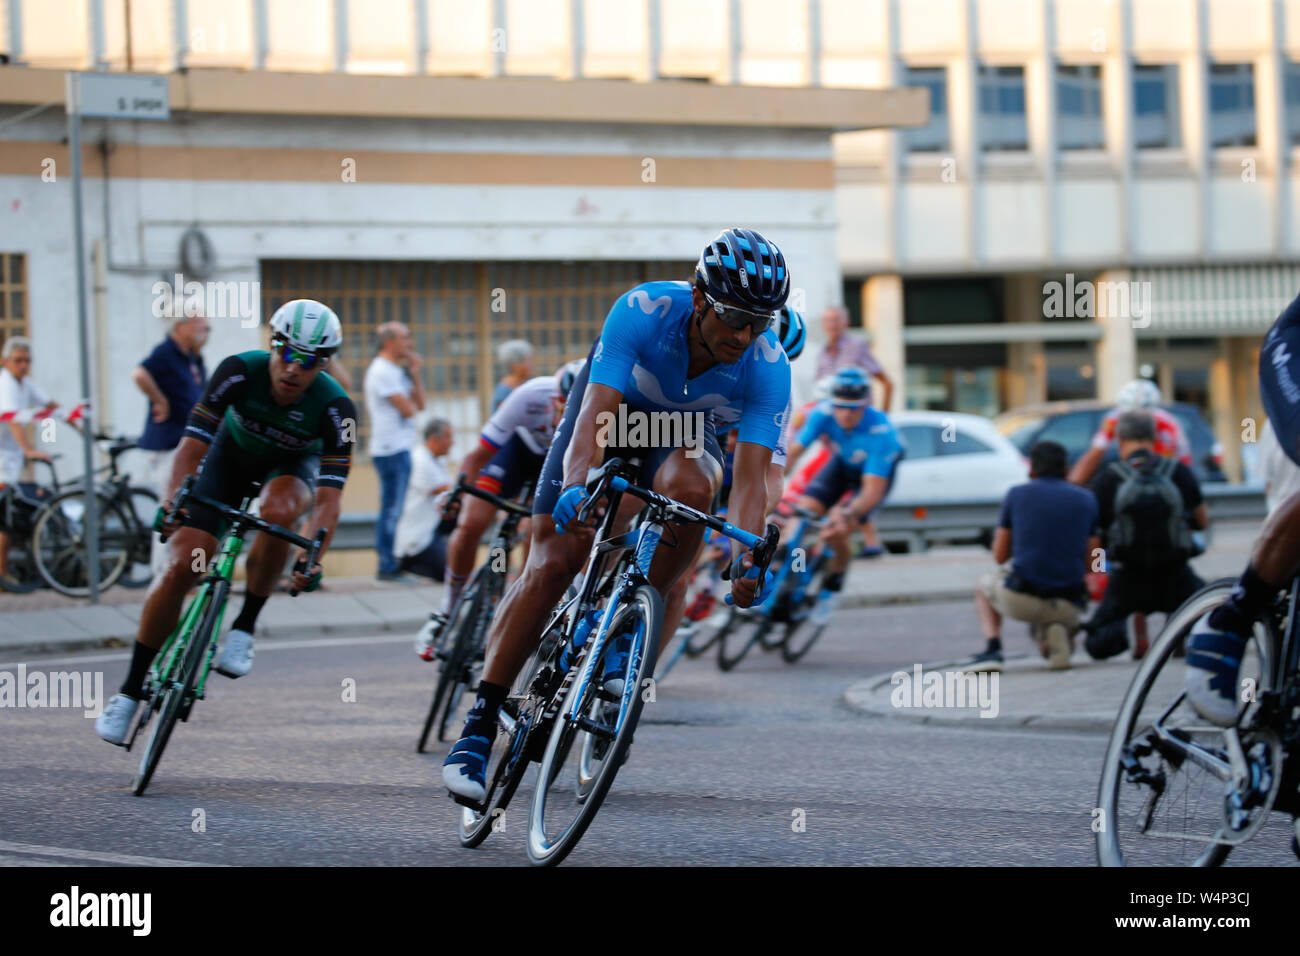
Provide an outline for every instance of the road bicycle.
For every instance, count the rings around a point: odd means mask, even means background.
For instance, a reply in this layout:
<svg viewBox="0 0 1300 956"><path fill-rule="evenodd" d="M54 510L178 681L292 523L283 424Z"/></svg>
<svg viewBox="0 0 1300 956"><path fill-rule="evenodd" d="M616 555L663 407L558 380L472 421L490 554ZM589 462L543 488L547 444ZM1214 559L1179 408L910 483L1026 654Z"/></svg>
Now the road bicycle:
<svg viewBox="0 0 1300 956"><path fill-rule="evenodd" d="M520 537L518 530L520 523L531 515L530 507L517 501L508 500L465 483L462 475L445 510L453 509L461 494L470 494L487 502L506 514L492 537L487 559L468 581L437 641L435 655L441 664L433 698L416 747L418 753L423 753L431 731L436 725L438 741L445 741L448 722L457 711L465 691L475 686L481 669L490 621L505 589L509 571L509 556ZM525 503L531 499L531 485L525 485L521 499Z"/></svg>
<svg viewBox="0 0 1300 956"><path fill-rule="evenodd" d="M542 630L542 642L508 694L497 721L505 744L497 747L486 769L487 792L482 804L454 796L461 805L460 839L463 846L474 847L503 826L505 811L531 762L539 763L527 824L527 852L536 865L558 865L577 844L595 816L628 753L643 706L653 694L652 672L657 658L663 617L663 600L647 579L652 560L670 521L703 524L753 549L755 565L746 575L761 579L776 547L779 531L773 524L762 539L717 518L631 483L639 466L613 458L590 476L587 486L590 496L577 515L584 522L605 501L580 587L554 610ZM631 494L649 506L638 525L621 534L614 527L622 497ZM610 674L623 682L621 692L608 691ZM556 784L572 784L567 798ZM615 666L606 668L607 657L613 653Z"/></svg>
<svg viewBox="0 0 1300 956"><path fill-rule="evenodd" d="M677 631L660 656L654 675L656 682L661 682L682 657L698 658L714 646L721 634L722 626L728 619L727 608L715 596L730 559L730 546L716 548L710 543L710 551L691 571L684 602L685 610Z"/></svg>
<svg viewBox="0 0 1300 956"><path fill-rule="evenodd" d="M188 722L195 701L205 699L206 684L216 650L220 628L231 587L236 560L242 549L247 532L253 530L279 538L306 550L307 558L296 563L295 570L305 571L315 564L325 541L326 531L320 528L312 541L246 512L256 498L246 496L239 509L193 493L194 476L188 476L181 485L165 523L175 522L186 503L196 503L212 509L231 525L221 540L219 555L212 561L177 626L157 655L145 681L142 712L130 736L123 745L129 752L135 740L155 715L159 717L147 742L133 785L134 794L141 797L151 780L177 721ZM155 524L160 534L165 520L159 515Z"/></svg>
<svg viewBox="0 0 1300 956"><path fill-rule="evenodd" d="M1105 754L1094 821L1098 861L1103 866L1176 865L1214 866L1222 864L1232 850L1260 833L1273 812L1300 815L1300 761L1295 759L1300 742L1300 634L1296 633L1300 579L1296 577L1255 624L1243 658L1237 691L1240 711L1234 727L1214 727L1195 713L1184 693L1185 659L1177 656L1196 622L1227 600L1236 582L1228 578L1205 586L1171 614L1142 661L1122 703ZM1300 855L1294 835L1291 847Z"/></svg>
<svg viewBox="0 0 1300 956"><path fill-rule="evenodd" d="M119 470L118 458L137 447L136 441L99 435L96 440L111 442L106 449L110 462L96 471L96 475L108 474L105 480L96 484L99 568L98 588L104 590L118 583L133 588L145 587L151 581L152 522L159 503L155 491L130 484L130 477ZM84 597L89 595L88 565L86 539L86 493L83 481L73 480L45 504L37 517L32 533L33 556L40 575L50 587L67 596Z"/></svg>
<svg viewBox="0 0 1300 956"><path fill-rule="evenodd" d="M792 504L783 504L780 509L784 517L798 519L789 540L778 551L773 563L776 577L769 597L759 605L748 609L732 608L725 624L719 629L717 666L724 671L734 669L755 644L768 651L779 650L786 663L793 663L805 656L821 635L826 625L825 617L815 613L822 593L821 580L828 569L833 550L818 543L815 536L825 525L825 519L813 512ZM811 530L815 534L808 548L803 545Z"/></svg>
<svg viewBox="0 0 1300 956"><path fill-rule="evenodd" d="M31 482L14 482L0 489L0 527L4 528L8 538L7 572L0 576L0 590L12 593L29 593L48 585L38 568L32 542L32 533L42 508L61 490L53 460L25 457L25 464L42 464L50 469L50 488Z"/></svg>

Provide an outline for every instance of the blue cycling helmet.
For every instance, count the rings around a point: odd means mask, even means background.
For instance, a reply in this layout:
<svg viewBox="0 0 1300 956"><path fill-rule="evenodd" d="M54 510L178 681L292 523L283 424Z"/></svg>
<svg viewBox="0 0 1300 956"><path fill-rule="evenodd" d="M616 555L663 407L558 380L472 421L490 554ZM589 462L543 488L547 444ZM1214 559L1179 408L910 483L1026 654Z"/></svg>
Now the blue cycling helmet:
<svg viewBox="0 0 1300 956"><path fill-rule="evenodd" d="M773 313L785 304L789 291L789 278L784 257L777 246L753 230L735 228L725 230L712 240L702 253L696 267L695 282L713 297L756 312Z"/></svg>
<svg viewBox="0 0 1300 956"><path fill-rule="evenodd" d="M839 370L832 380L830 389L831 399L834 404L843 406L848 405L865 406L870 404L870 383L864 371L857 367L847 367Z"/></svg>
<svg viewBox="0 0 1300 956"><path fill-rule="evenodd" d="M790 362L797 359L802 352L807 339L806 322L801 313L787 305L780 311L778 335L782 346Z"/></svg>

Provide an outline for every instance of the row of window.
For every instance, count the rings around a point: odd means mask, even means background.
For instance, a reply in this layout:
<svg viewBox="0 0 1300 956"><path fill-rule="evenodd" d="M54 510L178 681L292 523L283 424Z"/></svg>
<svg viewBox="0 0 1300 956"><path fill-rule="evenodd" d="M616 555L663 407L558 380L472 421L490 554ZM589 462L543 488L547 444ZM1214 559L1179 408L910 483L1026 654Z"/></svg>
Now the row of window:
<svg viewBox="0 0 1300 956"><path fill-rule="evenodd" d="M979 65L977 74L979 147L984 151L1013 151L1028 149L1025 70L1022 66ZM1101 65L1056 65L1057 145L1061 150L1098 150L1106 148ZM1132 69L1133 135L1137 149L1176 148L1182 146L1178 64L1134 64ZM1253 64L1212 64L1209 69L1208 112L1210 145L1214 147L1256 146L1255 78ZM950 149L947 72L945 67L908 67L904 85L929 87L931 95L931 120L927 126L904 132L908 149L915 152L943 152ZM1291 143L1300 143L1300 63L1287 61L1284 74L1287 134Z"/></svg>

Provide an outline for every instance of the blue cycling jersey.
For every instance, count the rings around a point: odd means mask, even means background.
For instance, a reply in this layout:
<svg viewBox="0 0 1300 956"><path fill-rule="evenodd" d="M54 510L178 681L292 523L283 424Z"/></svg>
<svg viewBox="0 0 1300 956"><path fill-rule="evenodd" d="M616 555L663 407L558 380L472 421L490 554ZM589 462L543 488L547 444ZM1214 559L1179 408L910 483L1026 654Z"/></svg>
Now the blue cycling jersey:
<svg viewBox="0 0 1300 956"><path fill-rule="evenodd" d="M690 283L675 281L656 281L642 284L622 295L609 312L591 361L590 382L618 389L628 407L645 412L669 411L712 412L736 402L742 410L736 423L738 440L776 449L781 436L790 395L790 369L788 360L773 330L765 331L736 363L715 365L693 378L687 379L689 360L688 326L693 310Z"/></svg>
<svg viewBox="0 0 1300 956"><path fill-rule="evenodd" d="M888 478L903 449L894 429L883 412L868 407L858 425L851 431L845 431L835 420L830 401L822 401L811 410L797 437L798 443L806 448L822 436L826 436L837 458L862 474Z"/></svg>

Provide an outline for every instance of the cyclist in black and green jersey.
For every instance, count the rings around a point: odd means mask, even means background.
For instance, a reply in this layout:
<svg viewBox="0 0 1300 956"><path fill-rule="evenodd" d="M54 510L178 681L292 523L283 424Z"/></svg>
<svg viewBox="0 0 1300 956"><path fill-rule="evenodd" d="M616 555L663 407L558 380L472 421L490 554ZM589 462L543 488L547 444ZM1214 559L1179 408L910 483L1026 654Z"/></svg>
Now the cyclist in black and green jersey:
<svg viewBox="0 0 1300 956"><path fill-rule="evenodd" d="M171 499L187 475L198 473L194 493L238 507L256 482L261 482L260 513L264 520L292 529L315 503L305 537L324 527L331 538L339 517L341 493L348 473L355 437L356 409L344 390L324 369L341 343L341 325L333 310L314 300L294 300L280 307L271 319L271 351L250 351L227 357L216 369L189 418L171 476ZM179 524L164 527L169 537L166 571L154 579L144 607L130 670L118 694L111 699L95 726L101 737L113 743L123 743L140 701L143 683L153 659L177 623L185 596L217 553L222 521L214 511L193 503L183 511ZM229 677L244 676L252 668L254 623L287 562L289 543L262 534L249 550L245 602L228 635L215 669ZM292 577L295 589L312 591L320 581L320 565L305 569L301 552Z"/></svg>

